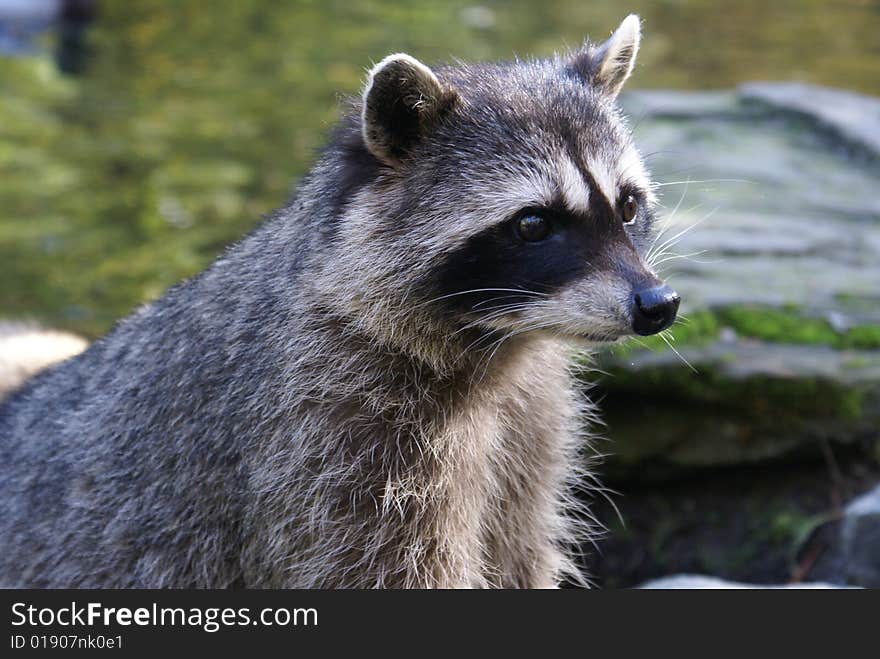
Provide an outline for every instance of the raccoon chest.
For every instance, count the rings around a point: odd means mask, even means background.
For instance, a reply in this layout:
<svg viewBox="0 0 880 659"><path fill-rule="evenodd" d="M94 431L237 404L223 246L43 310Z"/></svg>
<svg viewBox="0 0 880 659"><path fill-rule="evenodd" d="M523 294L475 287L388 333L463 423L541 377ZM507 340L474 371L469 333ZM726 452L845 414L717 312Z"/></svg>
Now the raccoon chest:
<svg viewBox="0 0 880 659"><path fill-rule="evenodd" d="M488 400L478 401L449 421L443 433L447 472L433 484L442 490L436 526L433 530L436 541L446 547L440 552L453 562L457 585L478 586L541 586L549 583L545 577L552 572L546 566L554 551L554 515L558 505L556 494L563 476L560 452L557 446L561 420L549 417L561 411L540 401L526 399L515 389L504 395L497 393Z"/></svg>

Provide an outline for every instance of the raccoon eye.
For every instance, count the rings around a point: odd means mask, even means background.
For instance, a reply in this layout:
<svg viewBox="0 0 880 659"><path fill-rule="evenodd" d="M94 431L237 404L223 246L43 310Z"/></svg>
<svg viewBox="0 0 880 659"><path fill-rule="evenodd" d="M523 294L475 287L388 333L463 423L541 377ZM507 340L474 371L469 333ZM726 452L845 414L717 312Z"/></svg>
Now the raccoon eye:
<svg viewBox="0 0 880 659"><path fill-rule="evenodd" d="M621 210L624 224L629 224L635 220L639 207L638 200L632 195L628 195L623 201L621 205Z"/></svg>
<svg viewBox="0 0 880 659"><path fill-rule="evenodd" d="M516 229L517 233L521 239L527 242L539 242L547 238L550 233L550 221L540 215L530 214L521 217L516 224Z"/></svg>

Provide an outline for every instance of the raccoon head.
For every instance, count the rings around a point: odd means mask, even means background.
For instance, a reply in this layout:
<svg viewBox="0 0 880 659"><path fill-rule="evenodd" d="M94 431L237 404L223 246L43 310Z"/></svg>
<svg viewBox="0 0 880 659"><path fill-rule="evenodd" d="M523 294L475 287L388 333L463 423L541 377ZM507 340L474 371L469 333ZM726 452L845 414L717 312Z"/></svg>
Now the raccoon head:
<svg viewBox="0 0 880 659"><path fill-rule="evenodd" d="M402 336L418 324L423 333L477 331L525 334L542 331L593 341L607 341L633 334L651 335L672 325L680 297L660 281L643 258L652 233L654 199L648 175L614 100L634 67L640 39L640 19L631 14L603 45L586 44L579 52L546 60L477 65L461 64L433 70L406 54L389 55L371 70L353 126L358 129L359 168L370 167L342 214L341 241L348 299L362 318L374 319L386 336Z"/></svg>

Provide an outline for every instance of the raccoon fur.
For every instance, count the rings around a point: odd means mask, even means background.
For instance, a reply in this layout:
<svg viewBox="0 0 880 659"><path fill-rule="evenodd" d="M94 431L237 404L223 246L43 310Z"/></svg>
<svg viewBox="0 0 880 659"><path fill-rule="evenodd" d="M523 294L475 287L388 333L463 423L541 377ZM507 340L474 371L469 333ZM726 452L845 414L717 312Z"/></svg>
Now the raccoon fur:
<svg viewBox="0 0 880 659"><path fill-rule="evenodd" d="M674 318L679 300L642 261L653 218L651 185L614 100L634 65L641 30L637 16L629 16L605 43L547 60L429 68L406 54L389 55L372 69L361 99L352 102L326 150L289 205L219 257L208 269L122 321L81 355L39 374L0 408L0 579L8 587L554 587L566 578L581 579L572 555L588 526L572 491L590 480L583 472L584 424L594 411L569 371L572 348L665 329Z"/></svg>

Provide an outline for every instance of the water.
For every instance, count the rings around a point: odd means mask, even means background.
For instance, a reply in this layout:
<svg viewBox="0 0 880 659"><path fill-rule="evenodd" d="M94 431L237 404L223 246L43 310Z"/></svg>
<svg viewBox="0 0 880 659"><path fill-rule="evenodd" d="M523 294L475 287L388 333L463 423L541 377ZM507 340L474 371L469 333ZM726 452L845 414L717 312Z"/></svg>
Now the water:
<svg viewBox="0 0 880 659"><path fill-rule="evenodd" d="M736 3L674 0L626 3L577 0L503 3L355 2L336 1L280 3L241 0L218 7L194 0L105 2L66 66L59 55L72 39L70 31L21 32L3 9L19 2L0 2L0 102L0 316L34 318L96 337L137 304L160 295L167 286L202 269L224 246L252 227L261 215L284 203L294 181L307 169L336 117L339 94L357 93L367 66L390 52L404 50L428 61L546 55L561 47L578 45L586 33L602 38L631 10L644 18L645 40L632 88L726 89L748 80L804 80L880 95L880 3L852 0L843 2L750 0Z"/></svg>

